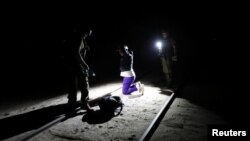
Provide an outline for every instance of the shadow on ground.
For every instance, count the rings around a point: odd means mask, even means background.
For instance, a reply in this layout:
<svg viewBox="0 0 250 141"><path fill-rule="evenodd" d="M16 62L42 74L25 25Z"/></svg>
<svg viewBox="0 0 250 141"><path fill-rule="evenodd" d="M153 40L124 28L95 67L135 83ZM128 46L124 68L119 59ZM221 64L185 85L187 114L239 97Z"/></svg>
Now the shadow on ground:
<svg viewBox="0 0 250 141"><path fill-rule="evenodd" d="M27 113L17 115L6 118L0 120L0 132L1 132L0 136L0 140L8 138L19 134L28 131L36 129L44 125L53 120L54 120L61 115L67 113L67 104L59 104L61 105L57 105L44 108L37 110L32 111Z"/></svg>
<svg viewBox="0 0 250 141"><path fill-rule="evenodd" d="M107 112L100 110L96 110L98 111L94 111L90 113L85 114L82 119L82 122L87 122L89 124L99 124L107 122L113 118L114 117L116 116L112 113L105 113Z"/></svg>

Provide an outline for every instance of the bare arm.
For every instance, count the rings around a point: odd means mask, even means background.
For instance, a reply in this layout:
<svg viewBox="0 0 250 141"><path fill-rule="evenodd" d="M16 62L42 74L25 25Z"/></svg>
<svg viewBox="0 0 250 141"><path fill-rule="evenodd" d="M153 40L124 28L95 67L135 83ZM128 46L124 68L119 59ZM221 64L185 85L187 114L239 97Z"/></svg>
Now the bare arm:
<svg viewBox="0 0 250 141"><path fill-rule="evenodd" d="M84 59L86 54L86 49L83 47L85 46L82 40L81 43L78 49L77 56L76 56L79 63L83 68L84 69L89 70L89 66L87 64ZM85 51L83 53L83 55L81 55L81 50Z"/></svg>

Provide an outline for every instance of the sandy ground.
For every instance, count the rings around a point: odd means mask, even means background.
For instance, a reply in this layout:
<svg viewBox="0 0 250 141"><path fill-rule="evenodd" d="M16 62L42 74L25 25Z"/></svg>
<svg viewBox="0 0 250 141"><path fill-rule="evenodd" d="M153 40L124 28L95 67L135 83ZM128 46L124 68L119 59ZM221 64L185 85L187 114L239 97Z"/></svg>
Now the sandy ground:
<svg viewBox="0 0 250 141"><path fill-rule="evenodd" d="M74 140L97 141L135 141L139 140L150 124L162 107L164 103L169 97L170 93L162 90L160 85L156 86L157 83L161 83L161 81L155 78L146 78L142 81L145 85L145 91L143 96L133 97L121 96L121 83L117 82L111 83L96 87L90 88L90 98L95 98L107 93L112 92L112 95L120 95L125 105L120 115L107 120L91 122L82 120L85 114L72 117L65 121L61 122L30 139L32 141L63 141ZM200 141L207 140L207 124L220 124L225 122L221 118L212 112L192 103L184 99L176 98L160 125L151 139L156 141L163 140L179 141L184 140ZM1 119L8 117L47 107L53 105L57 105L67 102L66 95L61 95L63 96L56 97L43 101L41 101L35 104L31 103L24 105L19 105L19 108L10 108L1 111ZM32 131L28 131L8 139L8 141L15 140ZM101 119L104 117L96 117L96 119Z"/></svg>
<svg viewBox="0 0 250 141"><path fill-rule="evenodd" d="M208 139L208 126L211 125L217 125L228 124L222 118L211 111L200 106L196 105L185 99L179 98L177 98L173 103L164 118L152 137L151 140L156 141L164 141L167 139L171 141L207 141Z"/></svg>
<svg viewBox="0 0 250 141"><path fill-rule="evenodd" d="M34 138L31 140L56 140L54 141L65 139L65 140L69 139L80 140L91 140L95 141L102 140L100 141L107 140L138 140L144 132L147 127L157 113L160 109L164 102L167 98L169 97L165 95L159 94L159 89L152 87L145 87L145 91L147 91L143 96L131 99L127 97L122 98L125 105L121 115L113 118L106 122L102 123L94 123L82 122L82 116L77 116L66 121L58 124L58 125L51 128L45 132Z"/></svg>

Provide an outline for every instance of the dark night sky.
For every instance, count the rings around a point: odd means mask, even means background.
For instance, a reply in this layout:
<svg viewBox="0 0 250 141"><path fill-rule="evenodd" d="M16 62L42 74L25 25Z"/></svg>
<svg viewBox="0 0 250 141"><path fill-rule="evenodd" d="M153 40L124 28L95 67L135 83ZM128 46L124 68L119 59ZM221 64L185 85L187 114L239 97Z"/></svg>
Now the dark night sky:
<svg viewBox="0 0 250 141"><path fill-rule="evenodd" d="M242 71L246 64L245 58L242 52L244 38L246 9L236 4L211 2L204 3L172 4L167 1L164 3L149 4L148 6L141 4L126 5L122 3L108 6L100 4L89 5L85 4L76 6L43 6L37 4L33 6L14 8L6 8L2 14L1 32L3 39L1 44L4 55L2 66L4 79L2 80L9 90L14 88L14 90L21 92L36 90L41 91L49 89L57 84L60 88L63 78L63 70L61 62L60 46L65 33L74 26L90 26L93 30L93 35L89 43L92 48L91 56L89 54L89 64L97 74L103 72L108 74L119 73L117 55L114 51L115 47L122 42L126 42L134 51L136 57L135 61L136 69L141 69L150 68L148 61L156 57L155 50L153 44L158 35L160 29L164 28L170 31L171 35L176 41L180 58L179 58L181 66L185 73L190 72L197 69L208 72L209 76L216 78L219 76L228 84L232 85L235 81L239 82L242 77L246 74Z"/></svg>

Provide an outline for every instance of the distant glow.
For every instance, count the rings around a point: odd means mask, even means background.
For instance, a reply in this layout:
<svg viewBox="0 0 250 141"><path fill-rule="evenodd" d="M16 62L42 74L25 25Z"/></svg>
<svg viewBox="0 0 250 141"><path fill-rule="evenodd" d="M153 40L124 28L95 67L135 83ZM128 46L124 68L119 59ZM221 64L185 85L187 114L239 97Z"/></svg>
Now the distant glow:
<svg viewBox="0 0 250 141"><path fill-rule="evenodd" d="M161 41L157 41L156 43L156 47L160 50L162 49L162 42Z"/></svg>
<svg viewBox="0 0 250 141"><path fill-rule="evenodd" d="M115 92L122 93L120 92L121 90L121 86L122 86L121 82L110 82L112 83L108 83L106 84L93 87L90 87L89 92L89 98L92 99L97 99L95 98L100 97L106 94L111 93L117 93ZM80 96L80 91L79 93L79 98Z"/></svg>
<svg viewBox="0 0 250 141"><path fill-rule="evenodd" d="M144 85L144 94L139 96L137 94L136 96L124 95L122 93L122 82L113 82L93 87L92 86L89 90L89 99L92 100L102 96L109 93L114 96L120 96L127 104L131 101L128 100L140 98L144 98L147 100L145 101L150 101L150 98L148 98L152 96L155 97L161 97L158 99L165 99L165 97L168 97L168 94L171 93L171 90L167 89L162 89L158 87L153 86L146 84L148 85ZM78 91L78 100L80 99L81 95L80 91Z"/></svg>

